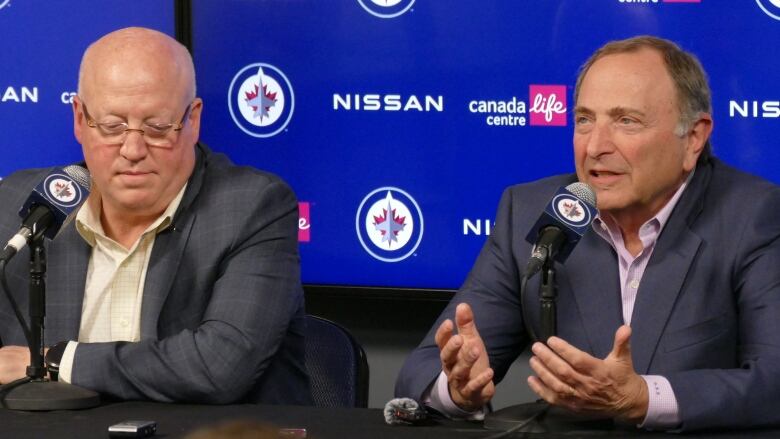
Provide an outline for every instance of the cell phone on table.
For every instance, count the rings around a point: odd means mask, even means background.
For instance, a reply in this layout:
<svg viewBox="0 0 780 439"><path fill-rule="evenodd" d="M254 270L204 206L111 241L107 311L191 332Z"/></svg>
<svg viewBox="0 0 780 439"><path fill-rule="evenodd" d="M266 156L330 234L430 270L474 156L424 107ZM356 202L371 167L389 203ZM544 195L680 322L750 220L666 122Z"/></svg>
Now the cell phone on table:
<svg viewBox="0 0 780 439"><path fill-rule="evenodd" d="M144 438L153 436L156 433L157 425L155 421L134 420L128 420L109 426L108 429L109 437L114 438Z"/></svg>

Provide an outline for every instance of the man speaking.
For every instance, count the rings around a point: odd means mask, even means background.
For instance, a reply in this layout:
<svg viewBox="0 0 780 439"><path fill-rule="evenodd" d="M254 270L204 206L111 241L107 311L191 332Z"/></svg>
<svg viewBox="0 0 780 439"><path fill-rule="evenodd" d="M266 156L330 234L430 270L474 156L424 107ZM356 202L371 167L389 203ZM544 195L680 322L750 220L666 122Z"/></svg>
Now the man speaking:
<svg viewBox="0 0 780 439"><path fill-rule="evenodd" d="M524 238L556 190L577 180L594 188L598 211L595 220L563 264L557 263L558 305L558 336L532 344L530 388L548 403L579 413L609 417L646 428L691 430L704 428L761 426L780 423L780 274L780 187L732 168L712 156L708 139L713 128L710 93L704 72L696 58L669 41L653 37L638 37L609 43L593 54L580 71L574 94L574 151L576 175L557 176L509 188L501 199L494 228L465 283L417 350L407 360L396 383L396 395L412 397L452 417L480 418L508 368L531 340L523 325L540 334L539 275L530 278L523 303L518 294L532 247Z"/></svg>
<svg viewBox="0 0 780 439"><path fill-rule="evenodd" d="M60 379L114 398L211 403L250 402L302 404L311 403L303 344L304 312L297 245L297 202L290 188L274 175L238 166L198 142L202 102L197 96L192 59L185 48L167 35L149 29L127 28L108 34L87 48L80 65L78 95L73 101L74 131L92 178L91 193L77 215L48 246L46 362ZM0 384L24 377L29 355L22 332L5 297L0 302ZM0 236L12 236L19 226L18 208L49 170L23 170L5 178L0 186ZM28 255L24 248L6 268L11 293L25 310Z"/></svg>

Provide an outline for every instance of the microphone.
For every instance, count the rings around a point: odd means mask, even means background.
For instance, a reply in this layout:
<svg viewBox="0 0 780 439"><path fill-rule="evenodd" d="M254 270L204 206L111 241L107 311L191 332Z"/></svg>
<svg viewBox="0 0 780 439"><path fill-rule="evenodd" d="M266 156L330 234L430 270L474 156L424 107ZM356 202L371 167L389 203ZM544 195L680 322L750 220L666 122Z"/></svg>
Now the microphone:
<svg viewBox="0 0 780 439"><path fill-rule="evenodd" d="M565 187L559 188L548 204L540 217L527 235L526 240L534 245L534 249L526 267L525 276L529 278L541 269L546 260L552 258L562 263L569 255L583 234L587 231L596 215L596 195L586 183L576 182Z"/></svg>
<svg viewBox="0 0 780 439"><path fill-rule="evenodd" d="M19 212L22 222L21 228L8 242L0 255L0 260L7 262L20 250L26 246L31 240L45 236L52 240L62 226L71 221L78 208L89 194L90 177L89 172L86 168L76 165L71 165L66 167L52 169L32 191Z"/></svg>
<svg viewBox="0 0 780 439"><path fill-rule="evenodd" d="M390 425L409 425L421 423L427 419L427 412L416 400L409 398L394 398L385 405L383 413L386 423Z"/></svg>

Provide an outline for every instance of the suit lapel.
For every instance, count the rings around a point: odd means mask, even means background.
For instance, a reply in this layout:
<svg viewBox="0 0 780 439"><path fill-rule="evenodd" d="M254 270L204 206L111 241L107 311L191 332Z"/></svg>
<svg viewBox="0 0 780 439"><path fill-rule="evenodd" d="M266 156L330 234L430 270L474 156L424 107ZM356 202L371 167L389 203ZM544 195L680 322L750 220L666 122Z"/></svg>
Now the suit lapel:
<svg viewBox="0 0 780 439"><path fill-rule="evenodd" d="M662 333L672 312L677 297L687 276L690 267L701 243L701 239L686 228L668 236L663 245L659 242L644 273L641 285L638 291L632 318L632 353L635 369L641 373L647 373Z"/></svg>
<svg viewBox="0 0 780 439"><path fill-rule="evenodd" d="M210 152L205 146L199 143L195 146L197 157L196 164L184 195L170 226L156 236L146 276L143 293L143 301L141 315L141 339L157 339L159 315L171 289L186 247L195 218L195 212L190 208L202 186L207 159Z"/></svg>
<svg viewBox="0 0 780 439"><path fill-rule="evenodd" d="M690 230L689 225L701 211L703 204L703 196L711 177L711 166L706 165L697 167L696 172L688 187L680 199L660 236L643 276L637 296L632 318L632 353L635 370L639 373L647 373L661 336L672 313L675 303L701 244L701 238Z"/></svg>
<svg viewBox="0 0 780 439"><path fill-rule="evenodd" d="M622 322L619 276L616 257L611 246L593 231L587 231L564 265L565 276L560 276L561 281L574 297L582 324L593 355L602 359L612 348L615 331ZM561 299L565 297L566 292L561 290Z"/></svg>
<svg viewBox="0 0 780 439"><path fill-rule="evenodd" d="M174 225L157 235L150 259L144 286L141 319L141 339L157 339L158 320L161 310L170 291L181 261L184 250L186 246L194 219L192 215L188 215Z"/></svg>
<svg viewBox="0 0 780 439"><path fill-rule="evenodd" d="M91 248L76 231L74 222L70 222L49 246L47 257L50 262L48 268L47 276L46 325L45 340L49 345L62 340L74 340L78 339L88 264L91 253Z"/></svg>

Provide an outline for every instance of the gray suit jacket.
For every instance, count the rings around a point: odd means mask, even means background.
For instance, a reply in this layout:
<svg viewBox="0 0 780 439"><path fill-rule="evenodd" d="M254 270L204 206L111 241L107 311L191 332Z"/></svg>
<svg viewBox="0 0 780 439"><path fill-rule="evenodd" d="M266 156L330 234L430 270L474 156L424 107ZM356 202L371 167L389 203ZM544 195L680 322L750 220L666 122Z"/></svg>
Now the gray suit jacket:
<svg viewBox="0 0 780 439"><path fill-rule="evenodd" d="M683 430L719 427L738 427L780 424L780 257L780 187L738 171L714 160L699 166L659 238L640 285L632 317L632 353L635 370L641 374L659 374L668 378L678 400ZM518 295L519 281L532 249L524 238L557 188L576 180L568 174L510 188L503 194L494 229L465 283L419 347L407 360L396 383L396 395L418 398L440 371L439 355L432 335L445 318L454 318L454 306L462 301L472 304L477 326L486 344L497 382L529 342L523 326ZM585 234L564 265L558 264L558 335L595 357L604 358L611 349L616 329L623 323L617 257L611 246L591 230ZM525 304L532 327L539 333L538 275L529 280Z"/></svg>
<svg viewBox="0 0 780 439"><path fill-rule="evenodd" d="M144 286L140 342L80 343L75 353L72 382L114 398L219 403L242 401L310 405L311 399L304 361L304 299L300 283L297 238L297 201L291 189L277 177L251 168L234 166L223 154L214 154L198 143L196 166L171 227L156 236ZM91 249L76 231L72 223L63 228L56 239L48 243L46 345L78 338L86 273ZM19 171L3 180L0 189L0 236L12 236L21 224L16 211L49 169ZM12 292L26 315L29 252L24 249L8 264L7 275ZM5 298L0 296L0 341L5 345L25 345L24 338Z"/></svg>

